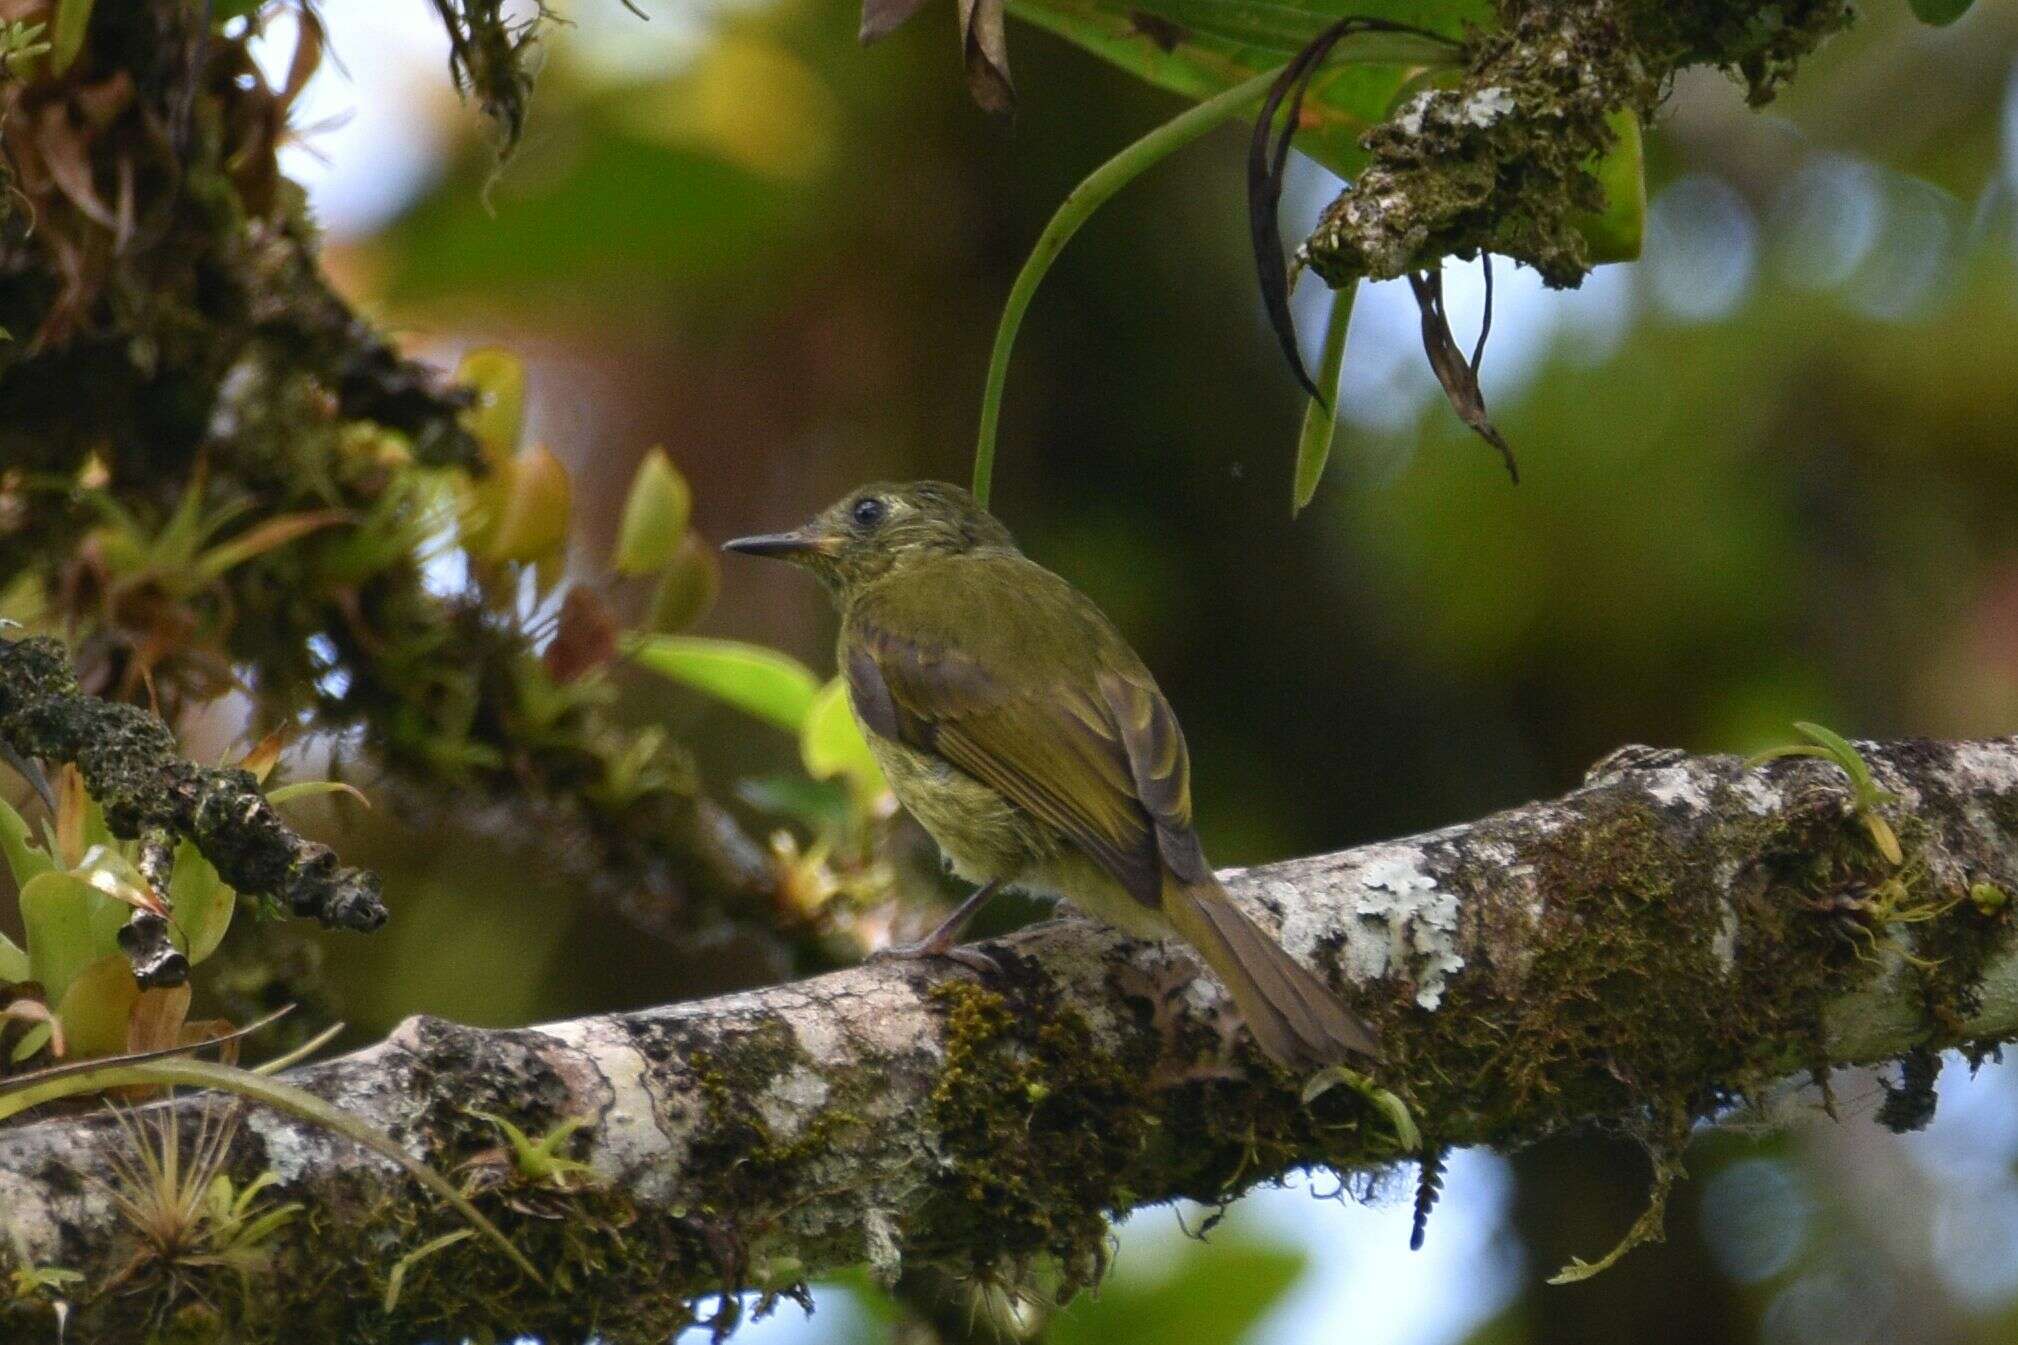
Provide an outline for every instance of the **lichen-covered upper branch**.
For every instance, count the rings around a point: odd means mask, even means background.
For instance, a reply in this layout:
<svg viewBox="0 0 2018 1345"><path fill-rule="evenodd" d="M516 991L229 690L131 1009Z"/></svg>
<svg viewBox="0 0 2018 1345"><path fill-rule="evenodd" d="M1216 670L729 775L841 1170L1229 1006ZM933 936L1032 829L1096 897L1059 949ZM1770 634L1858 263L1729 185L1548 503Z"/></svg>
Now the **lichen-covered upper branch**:
<svg viewBox="0 0 2018 1345"><path fill-rule="evenodd" d="M382 1309L395 1266L457 1223L391 1167L286 1116L247 1113L229 1152L237 1181L273 1174L272 1199L302 1202L305 1215L275 1231L252 1274L152 1258L90 1182L133 1136L106 1118L60 1119L0 1132L0 1255L82 1275L73 1327L102 1342L139 1340L164 1303L193 1324L248 1339L414 1340L480 1328L655 1342L692 1320L696 1298L721 1290L791 1291L808 1277L862 1262L887 1278L907 1264L1012 1279L1039 1262L1056 1267L1068 1292L1101 1273L1110 1215L1175 1196L1215 1201L1304 1165L1360 1174L1401 1160L1390 1126L1347 1088L1310 1103L1252 1050L1218 990L1178 950L1059 920L987 946L1000 972L888 963L713 1000L502 1033L415 1019L378 1048L295 1076L469 1182L486 1208L565 1292L531 1286L479 1238L443 1246L403 1271L397 1312ZM1381 1026L1392 1057L1379 1082L1406 1098L1430 1145L1514 1147L1565 1130L1599 1127L1639 1137L1671 1168L1692 1122L1786 1095L1781 1083L1846 1065L1910 1059L1884 1115L1902 1126L1925 1119L1939 1049L1979 1052L2017 1033L2018 738L1981 742L1860 744L1900 850L1890 858L1835 765L1806 759L1765 765L1634 748L1612 756L1572 794L1423 836L1226 875L1230 889ZM529 1177L480 1111L499 1114L535 1138L580 1117L560 1153L589 1165L590 1181ZM183 1097L185 1112L237 1107L221 1098ZM120 1272L125 1293L85 1296Z"/></svg>
<svg viewBox="0 0 2018 1345"><path fill-rule="evenodd" d="M1683 0L1499 0L1500 27L1471 39L1464 77L1452 88L1423 91L1365 138L1371 161L1325 212L1300 255L1335 288L1360 278L1388 279L1488 250L1533 266L1550 286L1576 286L1593 265L1578 217L1604 209L1603 194L1591 170L1614 142L1616 116L1650 120L1677 70L1706 63L1738 74L1754 104L1766 102L1800 58L1851 20L1847 0Z"/></svg>

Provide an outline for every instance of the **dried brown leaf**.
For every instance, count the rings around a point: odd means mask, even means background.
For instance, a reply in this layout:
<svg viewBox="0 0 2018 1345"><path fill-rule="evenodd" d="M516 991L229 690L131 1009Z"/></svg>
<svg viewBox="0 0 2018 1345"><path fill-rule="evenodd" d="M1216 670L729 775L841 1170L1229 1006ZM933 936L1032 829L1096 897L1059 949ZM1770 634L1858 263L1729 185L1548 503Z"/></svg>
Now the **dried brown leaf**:
<svg viewBox="0 0 2018 1345"><path fill-rule="evenodd" d="M185 982L174 987L146 989L140 993L129 1012L126 1050L132 1053L146 1053L184 1044L184 1028L191 999L191 987Z"/></svg>
<svg viewBox="0 0 2018 1345"><path fill-rule="evenodd" d="M967 81L971 95L984 110L995 113L1007 113L1014 108L1015 95L1008 69L1004 23L1004 0L960 0L960 16Z"/></svg>
<svg viewBox="0 0 2018 1345"><path fill-rule="evenodd" d="M1443 302L1440 270L1426 273L1410 273L1409 280L1420 311L1423 344L1427 358L1452 407L1463 422L1499 451L1511 478L1518 483L1518 470L1511 448L1489 418L1477 374L1476 357L1468 362L1452 334ZM1485 336L1482 331L1477 354L1482 356Z"/></svg>
<svg viewBox="0 0 2018 1345"><path fill-rule="evenodd" d="M593 589L577 583L564 597L559 615L557 632L543 655L544 667L556 683L565 685L608 663L617 653L618 622L604 599Z"/></svg>
<svg viewBox="0 0 2018 1345"><path fill-rule="evenodd" d="M60 192L87 218L116 233L119 228L119 218L98 193L94 182L88 142L72 123L67 107L51 106L37 122L36 141L43 163Z"/></svg>

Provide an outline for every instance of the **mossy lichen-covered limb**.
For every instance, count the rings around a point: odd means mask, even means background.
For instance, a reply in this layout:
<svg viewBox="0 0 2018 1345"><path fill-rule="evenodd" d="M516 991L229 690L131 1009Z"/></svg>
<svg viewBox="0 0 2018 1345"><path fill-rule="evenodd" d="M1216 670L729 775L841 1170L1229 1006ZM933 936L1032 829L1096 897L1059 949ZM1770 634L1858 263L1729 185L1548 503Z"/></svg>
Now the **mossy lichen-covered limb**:
<svg viewBox="0 0 2018 1345"><path fill-rule="evenodd" d="M1577 285L1593 264L1578 216L1605 207L1592 167L1615 140L1614 118L1625 114L1648 122L1677 70L1702 63L1728 69L1744 80L1751 102L1765 103L1800 58L1851 20L1845 0L1498 0L1500 27L1472 37L1464 76L1454 87L1421 92L1364 139L1372 160L1327 210L1300 255L1335 288L1360 278L1387 279L1487 250L1532 266L1553 286Z"/></svg>
<svg viewBox="0 0 2018 1345"><path fill-rule="evenodd" d="M75 763L114 834L130 840L162 832L191 840L231 886L249 895L273 897L297 915L314 917L326 925L368 932L387 919L376 875L339 865L329 848L300 836L284 823L248 771L199 767L180 756L172 733L157 717L138 707L101 700L81 693L62 644L48 638L0 639L0 738L20 756Z"/></svg>
<svg viewBox="0 0 2018 1345"><path fill-rule="evenodd" d="M718 999L511 1032L415 1019L374 1049L293 1076L464 1179L548 1278L539 1289L475 1237L405 1260L459 1225L392 1167L291 1118L251 1111L230 1151L236 1181L273 1174L272 1199L301 1202L304 1215L273 1231L251 1268L151 1261L98 1185L129 1136L110 1118L70 1116L0 1131L0 1257L71 1271L72 1338L138 1342L165 1314L197 1338L406 1341L485 1331L662 1342L715 1290L793 1291L806 1277L865 1262L886 1279L906 1266L1012 1278L1037 1261L1057 1266L1069 1291L1101 1272L1112 1214L1178 1196L1214 1201L1303 1165L1359 1172L1398 1161L1389 1123L1343 1086L1301 1105L1297 1082L1270 1071L1180 951L1062 920L986 946L1001 970L886 963ZM1859 744L1876 787L1854 798L1836 765L1806 758L1749 767L1737 760L1631 748L1604 761L1573 794L1423 836L1226 875L1230 891L1380 1024L1390 1057L1379 1081L1406 1098L1430 1145L1515 1147L1564 1130L1602 1128L1642 1138L1669 1172L1689 1124L1743 1106L1784 1108L1788 1083L1840 1066L1914 1059L1901 1088L1930 1093L1930 1051L1977 1052L2018 1033L2018 738L1983 742ZM518 1159L479 1111L507 1119L528 1137L564 1135L553 1155L587 1164L591 1178ZM1883 807L1901 856L1888 858L1861 807ZM20 1299L0 1312L27 1321L48 1303ZM225 1099L183 1096L181 1109L237 1106Z"/></svg>

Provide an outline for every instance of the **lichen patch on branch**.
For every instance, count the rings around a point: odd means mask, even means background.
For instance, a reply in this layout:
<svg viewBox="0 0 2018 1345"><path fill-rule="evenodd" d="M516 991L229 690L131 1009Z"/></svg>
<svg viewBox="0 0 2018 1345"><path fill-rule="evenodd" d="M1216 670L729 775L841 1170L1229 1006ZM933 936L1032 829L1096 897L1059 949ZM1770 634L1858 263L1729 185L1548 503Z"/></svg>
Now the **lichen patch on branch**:
<svg viewBox="0 0 2018 1345"><path fill-rule="evenodd" d="M1799 59L1851 20L1846 0L1763 3L1747 0L1499 0L1500 28L1470 38L1464 75L1455 87L1422 91L1363 139L1372 160L1327 210L1298 256L1335 288L1362 278L1389 279L1437 266L1442 258L1498 253L1535 268L1551 287L1574 287L1589 271L1593 261L1578 218L1604 210L1606 202L1592 168L1616 140L1612 118L1621 114L1650 122L1675 72L1689 65L1716 64L1740 76L1754 105L1768 101Z"/></svg>

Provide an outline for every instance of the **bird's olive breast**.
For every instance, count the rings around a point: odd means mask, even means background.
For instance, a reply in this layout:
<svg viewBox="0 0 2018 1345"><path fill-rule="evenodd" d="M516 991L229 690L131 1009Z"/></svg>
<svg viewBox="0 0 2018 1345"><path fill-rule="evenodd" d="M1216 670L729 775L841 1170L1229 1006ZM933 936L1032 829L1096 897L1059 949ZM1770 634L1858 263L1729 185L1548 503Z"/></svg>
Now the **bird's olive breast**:
<svg viewBox="0 0 2018 1345"><path fill-rule="evenodd" d="M865 735L899 802L937 842L961 877L977 883L998 879L1011 880L1056 855L1061 845L1056 837L993 790L940 759L916 751L872 731Z"/></svg>

